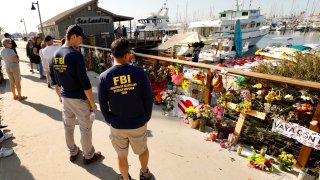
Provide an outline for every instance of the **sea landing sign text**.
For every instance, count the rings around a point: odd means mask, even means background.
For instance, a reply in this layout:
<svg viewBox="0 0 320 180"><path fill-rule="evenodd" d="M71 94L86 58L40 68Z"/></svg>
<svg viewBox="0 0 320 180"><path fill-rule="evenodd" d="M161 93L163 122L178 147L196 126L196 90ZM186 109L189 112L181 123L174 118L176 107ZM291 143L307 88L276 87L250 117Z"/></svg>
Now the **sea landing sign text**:
<svg viewBox="0 0 320 180"><path fill-rule="evenodd" d="M110 23L110 18L105 16L100 16L96 17L79 17L75 19L76 22L74 23L83 25L90 24L100 24L104 23L105 24Z"/></svg>
<svg viewBox="0 0 320 180"><path fill-rule="evenodd" d="M272 130L274 132L276 132L293 139L295 139L301 143L309 147L314 148L318 150L320 150L320 134L294 123L286 122L280 119L274 119Z"/></svg>

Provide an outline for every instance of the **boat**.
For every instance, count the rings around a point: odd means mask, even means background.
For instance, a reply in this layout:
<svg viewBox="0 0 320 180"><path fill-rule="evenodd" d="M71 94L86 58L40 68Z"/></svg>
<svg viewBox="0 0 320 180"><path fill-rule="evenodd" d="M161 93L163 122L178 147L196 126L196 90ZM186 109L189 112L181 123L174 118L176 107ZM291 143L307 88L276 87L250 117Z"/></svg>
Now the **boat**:
<svg viewBox="0 0 320 180"><path fill-rule="evenodd" d="M311 25L310 26L310 30L315 31L320 31L320 13L316 14L314 14L310 16Z"/></svg>
<svg viewBox="0 0 320 180"><path fill-rule="evenodd" d="M268 60L278 60L295 61L295 56L296 58L297 53L307 53L314 48L318 47L317 46L316 44L296 45L292 45L290 41L294 40L292 38L288 37L276 37L278 38L274 38L270 41L270 45L264 48L262 48L255 52L255 55L260 55L263 59Z"/></svg>
<svg viewBox="0 0 320 180"><path fill-rule="evenodd" d="M186 24L182 23L183 24L171 24L170 21L168 14L169 9L166 4L167 3L164 3L161 9L156 13L149 13L143 16L142 18L138 19L138 24L137 22L136 28L138 28L140 32L146 31L150 32L157 31L162 31L162 34L166 34L171 36L178 33L182 32Z"/></svg>
<svg viewBox="0 0 320 180"><path fill-rule="evenodd" d="M242 34L242 39L243 43L249 43L250 47L255 45L259 40L269 32L270 26L262 26L265 22L265 17L260 13L260 9L240 10L239 7L239 3L237 3L237 10L229 10L219 13L219 19L213 19L201 21L191 22L189 26L189 31L194 31L199 33L204 36L209 38L224 37L228 38L229 37L233 38L234 34L236 20L240 19Z"/></svg>
<svg viewBox="0 0 320 180"><path fill-rule="evenodd" d="M320 31L320 21L316 21L314 22L313 22L311 26L311 30L316 31Z"/></svg>
<svg viewBox="0 0 320 180"><path fill-rule="evenodd" d="M310 23L308 21L305 21L301 22L297 25L299 26L296 26L295 31L308 31L310 27Z"/></svg>

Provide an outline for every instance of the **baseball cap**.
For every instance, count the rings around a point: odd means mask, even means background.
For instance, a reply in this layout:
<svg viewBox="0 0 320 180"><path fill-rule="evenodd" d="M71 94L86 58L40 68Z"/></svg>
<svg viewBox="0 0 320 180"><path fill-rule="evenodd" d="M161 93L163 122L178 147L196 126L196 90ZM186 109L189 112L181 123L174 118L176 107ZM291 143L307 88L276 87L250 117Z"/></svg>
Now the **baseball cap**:
<svg viewBox="0 0 320 180"><path fill-rule="evenodd" d="M76 24L72 25L71 25L67 28L66 33L68 35L73 35L73 34L81 36L83 39L87 39L87 38L84 34L82 28Z"/></svg>
<svg viewBox="0 0 320 180"><path fill-rule="evenodd" d="M50 40L55 39L51 36L49 35L45 37L45 42L49 42Z"/></svg>
<svg viewBox="0 0 320 180"><path fill-rule="evenodd" d="M5 33L4 36L5 37L7 37L11 35L9 33Z"/></svg>

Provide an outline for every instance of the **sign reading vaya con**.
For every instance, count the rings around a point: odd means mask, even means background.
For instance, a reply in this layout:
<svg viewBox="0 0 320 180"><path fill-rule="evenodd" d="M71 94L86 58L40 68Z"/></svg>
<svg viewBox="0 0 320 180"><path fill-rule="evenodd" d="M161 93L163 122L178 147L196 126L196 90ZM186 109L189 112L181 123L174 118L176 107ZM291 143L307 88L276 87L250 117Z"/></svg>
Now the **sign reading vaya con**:
<svg viewBox="0 0 320 180"><path fill-rule="evenodd" d="M78 17L75 19L75 23L78 24L83 24L81 25L89 24L93 24L110 23L110 18L106 16L99 16L95 17Z"/></svg>
<svg viewBox="0 0 320 180"><path fill-rule="evenodd" d="M320 150L320 134L294 123L287 122L280 119L275 118L273 124L272 131L275 132L279 133L285 136L290 138L295 139L299 142L306 146Z"/></svg>

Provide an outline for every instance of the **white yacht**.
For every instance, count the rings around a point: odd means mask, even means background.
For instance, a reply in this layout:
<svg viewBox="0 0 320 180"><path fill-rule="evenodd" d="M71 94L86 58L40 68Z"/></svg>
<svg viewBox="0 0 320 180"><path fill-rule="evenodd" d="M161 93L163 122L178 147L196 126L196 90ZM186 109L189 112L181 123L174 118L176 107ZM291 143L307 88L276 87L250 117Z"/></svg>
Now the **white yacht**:
<svg viewBox="0 0 320 180"><path fill-rule="evenodd" d="M309 30L310 22L304 21L302 23L301 21L298 25L297 27L296 25L295 31L308 31Z"/></svg>
<svg viewBox="0 0 320 180"><path fill-rule="evenodd" d="M311 26L312 30L319 31L320 31L320 21L316 21L314 22L313 22Z"/></svg>
<svg viewBox="0 0 320 180"><path fill-rule="evenodd" d="M170 24L170 22L168 14L169 9L166 5L166 3L164 3L161 9L156 13L150 13L143 16L142 18L138 19L138 24L135 26L141 31L162 31L169 35L171 35L179 33L180 29L181 31L185 25L177 24Z"/></svg>
<svg viewBox="0 0 320 180"><path fill-rule="evenodd" d="M265 17L260 14L260 9L243 10L239 10L239 5L237 2L237 10L229 10L219 13L219 19L210 20L194 22L190 23L189 30L197 32L206 37L215 39L215 37L232 37L234 36L236 20L240 20L242 32L243 45L245 43L249 43L249 46L253 46L264 36L269 32L270 26L263 26L265 21Z"/></svg>
<svg viewBox="0 0 320 180"><path fill-rule="evenodd" d="M320 13L316 15L313 15L311 18L312 23L311 26L311 30L318 31L320 31Z"/></svg>

